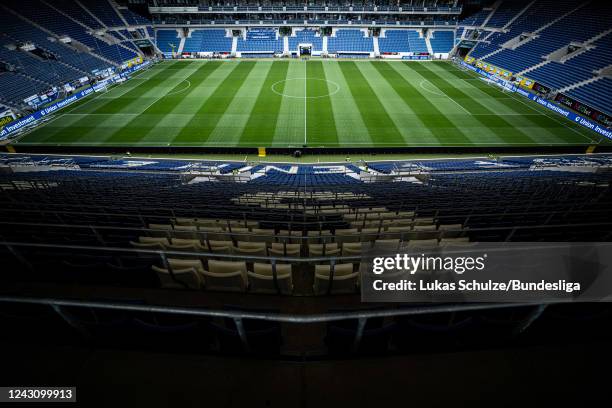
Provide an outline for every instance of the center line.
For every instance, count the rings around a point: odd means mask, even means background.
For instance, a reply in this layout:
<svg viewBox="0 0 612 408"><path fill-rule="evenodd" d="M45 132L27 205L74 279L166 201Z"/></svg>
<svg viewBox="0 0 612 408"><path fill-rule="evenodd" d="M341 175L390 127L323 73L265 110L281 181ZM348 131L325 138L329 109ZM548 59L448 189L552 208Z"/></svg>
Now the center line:
<svg viewBox="0 0 612 408"><path fill-rule="evenodd" d="M307 69L306 65L307 61L305 58L305 62L304 89L305 94L304 97L304 144L306 147L307 143Z"/></svg>

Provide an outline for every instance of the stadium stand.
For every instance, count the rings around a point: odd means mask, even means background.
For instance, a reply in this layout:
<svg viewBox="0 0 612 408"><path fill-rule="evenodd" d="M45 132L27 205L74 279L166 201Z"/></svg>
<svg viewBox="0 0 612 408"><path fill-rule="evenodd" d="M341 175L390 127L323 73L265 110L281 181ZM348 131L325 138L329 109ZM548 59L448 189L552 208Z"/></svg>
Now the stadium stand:
<svg viewBox="0 0 612 408"><path fill-rule="evenodd" d="M27 0L29 1L15 3L12 7L18 9L20 14L51 31L56 37L67 36L87 47L89 52L96 54L115 64L120 64L125 61L134 58L137 54L123 47L116 45L112 45L97 36L88 33L88 28L72 20L51 6L36 0Z"/></svg>
<svg viewBox="0 0 612 408"><path fill-rule="evenodd" d="M464 26L473 26L478 27L482 25L490 13L492 11L484 9L486 10L481 10L469 17L463 20L461 23Z"/></svg>
<svg viewBox="0 0 612 408"><path fill-rule="evenodd" d="M481 58L496 51L499 51L502 45L508 41L515 38L524 33L532 33L554 20L573 10L576 6L575 2L568 1L556 2L545 0L541 0L534 3L529 9L513 22L506 32L495 32L488 36L485 42L480 43L471 51L470 55L476 58Z"/></svg>
<svg viewBox="0 0 612 408"><path fill-rule="evenodd" d="M62 12L78 22L92 29L102 29L103 25L88 11L75 1L69 0L61 0L52 3L57 5L57 9L61 10Z"/></svg>
<svg viewBox="0 0 612 408"><path fill-rule="evenodd" d="M601 79L586 85L578 87L566 93L573 97L574 97L580 101L589 105L606 113L612 112L612 101L610 97L612 89L612 79L608 78L601 78Z"/></svg>
<svg viewBox="0 0 612 408"><path fill-rule="evenodd" d="M388 52L405 52L424 53L428 52L427 46L424 38L421 38L419 33L414 30L385 30L385 36L378 39L379 45L379 49L381 53Z"/></svg>
<svg viewBox="0 0 612 408"><path fill-rule="evenodd" d="M24 99L40 92L46 91L49 85L19 74L8 72L0 72L0 87L2 90L0 97L0 101L7 104L7 105L14 106L21 104Z"/></svg>
<svg viewBox="0 0 612 408"><path fill-rule="evenodd" d="M202 30L193 30L186 39L183 51L186 52L230 52L232 47L232 38L226 36L226 31L222 29L204 29Z"/></svg>
<svg viewBox="0 0 612 408"><path fill-rule="evenodd" d="M488 19L484 25L487 27L499 28L503 28L525 8L531 1L525 0L520 0L518 1L511 1L501 2L497 8L491 13Z"/></svg>
<svg viewBox="0 0 612 408"><path fill-rule="evenodd" d="M434 31L430 39L430 43L434 53L447 53L451 51L454 46L454 31Z"/></svg>
<svg viewBox="0 0 612 408"><path fill-rule="evenodd" d="M170 57L172 57L172 52L178 50L180 40L178 36L178 32L175 30L157 30L155 34L156 42L157 46L161 52Z"/></svg>
<svg viewBox="0 0 612 408"><path fill-rule="evenodd" d="M408 31L404 30L385 30L384 37L380 36L378 40L379 44L379 49L381 53L388 52L409 52L411 51L409 42L408 37L409 36Z"/></svg>
<svg viewBox="0 0 612 408"><path fill-rule="evenodd" d="M526 70L543 61L545 56L564 47L569 46L571 42L583 42L609 29L612 17L595 17L589 9L583 8L572 13L568 16L538 32L540 37L532 40L512 50L505 50L484 59L492 64L503 67L517 73ZM611 15L602 10L606 16Z"/></svg>
<svg viewBox="0 0 612 408"><path fill-rule="evenodd" d="M139 25L143 25L147 26L150 25L150 21L147 19L141 16L126 8L122 9L120 9L120 11L126 21L131 25L135 26Z"/></svg>
<svg viewBox="0 0 612 408"><path fill-rule="evenodd" d="M374 52L372 37L365 37L363 31L357 30L340 29L336 31L335 36L330 36L328 40L328 50L330 53L341 52Z"/></svg>
<svg viewBox="0 0 612 408"><path fill-rule="evenodd" d="M322 37L313 30L304 29L302 30L295 30L294 35L289 37L289 47L290 51L297 51L299 44L312 44L312 51L320 52L323 48Z"/></svg>
<svg viewBox="0 0 612 408"><path fill-rule="evenodd" d="M237 44L237 51L242 52L256 52L279 53L283 52L283 40L278 34L277 30L273 29L262 29L259 28L255 29L249 29L246 33L246 38L239 38Z"/></svg>
<svg viewBox="0 0 612 408"><path fill-rule="evenodd" d="M9 15L1 15L0 22L3 27L2 50L3 60L23 69L25 73L34 76L40 74L37 79L45 79L45 73L57 73L60 77L51 83L67 82L76 78L82 77L84 72L89 72L109 65L103 61L86 52L80 52L57 41L50 41L48 34L36 27L27 25L17 21ZM10 44L15 45L30 44L53 55L54 59L43 59L29 52L17 50L11 51L5 47Z"/></svg>
<svg viewBox="0 0 612 408"><path fill-rule="evenodd" d="M609 106L601 98L601 94L609 91L608 87L610 82L599 78L600 70L612 65L611 42L609 30L612 25L612 18L607 10L608 5L602 5L601 16L596 16L590 4L578 4L569 1L557 2L539 0L531 3L521 2L504 2L493 13L485 26L500 28L510 23L506 30L499 32L488 32L468 55L516 74L521 74L551 89L560 91L586 104L609 113ZM466 20L463 25L472 21Z"/></svg>
<svg viewBox="0 0 612 408"><path fill-rule="evenodd" d="M107 27L119 27L125 25L121 18L107 0L82 0L81 3L87 9L100 21Z"/></svg>
<svg viewBox="0 0 612 408"><path fill-rule="evenodd" d="M40 114L36 120L2 134L0 161L0 345L3 374L15 377L5 384L78 386L80 404L95 390L98 406L110 406L105 377L126 387L141 405L274 406L387 406L383 392L398 397L395 405L480 406L487 397L497 402L485 406L547 405L526 396L536 389L550 405L555 398L576 406L589 405L600 381L588 359L603 367L610 339L612 310L607 303L563 304L556 298L517 303L434 302L368 302L363 291L374 251L456 254L479 243L577 244L601 248L612 240L612 149L603 128L597 135L566 113L568 102L555 99L557 91L609 114L612 110L612 7L566 0L370 2L262 2L191 0L5 0L0 6L0 104L2 130ZM468 65L466 54L554 89L549 93L535 86L537 102L519 96L520 88ZM53 103L25 105L24 98L61 89ZM572 272L562 278L583 279L583 266L570 257L559 260ZM391 61L415 59L453 51L450 61ZM278 61L228 61L224 58L278 57ZM311 44L315 57L295 55L301 44ZM455 25L463 4L477 12ZM463 34L476 42L461 50L455 44ZM368 62L337 61L333 58L371 58L383 60ZM422 277L426 284L440 277L438 270ZM581 387L589 391L573 399L566 395ZM449 403L437 404L436 394L449 395ZM585 123L596 116L576 109ZM584 378L566 387L573 372ZM554 392L542 392L547 380L554 384ZM143 43L150 38L156 44L142 52ZM428 395L416 397L423 382ZM510 380L522 375L523 388Z"/></svg>

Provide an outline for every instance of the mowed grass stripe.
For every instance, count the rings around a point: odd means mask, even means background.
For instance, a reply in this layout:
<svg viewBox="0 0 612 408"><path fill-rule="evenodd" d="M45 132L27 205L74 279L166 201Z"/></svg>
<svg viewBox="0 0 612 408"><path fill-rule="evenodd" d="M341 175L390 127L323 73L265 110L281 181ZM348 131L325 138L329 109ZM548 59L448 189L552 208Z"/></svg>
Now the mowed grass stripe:
<svg viewBox="0 0 612 408"><path fill-rule="evenodd" d="M401 66L393 66L397 63L373 63L374 66L382 76L409 107L418 117L421 122L425 125L441 144L449 143L454 144L471 144L470 139L452 122L426 97L411 83L404 78L395 68L401 68Z"/></svg>
<svg viewBox="0 0 612 408"><path fill-rule="evenodd" d="M239 144L241 135L248 121L252 114L251 113L259 95L273 61L268 60L257 61L254 67L250 72L243 85L237 92L213 131L209 136L208 143L215 145L223 144L235 146Z"/></svg>
<svg viewBox="0 0 612 408"><path fill-rule="evenodd" d="M450 98L461 105L472 114L487 114L491 116L472 116L480 123L507 143L512 144L537 144L537 141L517 128L502 117L498 116L492 111L459 89L455 87L447 80L436 73L426 66L426 63L416 63L409 66L409 67L443 92Z"/></svg>
<svg viewBox="0 0 612 408"><path fill-rule="evenodd" d="M535 126L550 130L561 142L574 143L585 143L593 136L579 126L570 121L567 121L562 118L555 118L553 113L547 112L541 107L531 101L523 101L510 94L505 94L499 90L481 81L473 81L474 78L481 78L474 74L464 72L456 68L449 63L437 63L436 66L442 68L444 72L452 75L457 78L465 80L470 78L469 85L490 97L494 98L515 113L527 114L531 116L525 116L524 119L530 121ZM540 113L540 116L533 116L534 112L535 113Z"/></svg>
<svg viewBox="0 0 612 408"><path fill-rule="evenodd" d="M237 65L221 83L217 87L214 93L204 101L199 110L173 140L172 144L184 144L204 145L208 138L227 109L235 95L243 84L250 72L255 66L256 62L248 61L246 62L236 63Z"/></svg>
<svg viewBox="0 0 612 408"><path fill-rule="evenodd" d="M280 108L283 97L281 96L284 89L284 81L286 78L290 62L280 61L273 62L264 82L246 125L241 134L239 144L246 145L269 146L273 141ZM271 89L274 84L276 84L275 88L276 92Z"/></svg>
<svg viewBox="0 0 612 408"><path fill-rule="evenodd" d="M333 95L330 99L338 136L338 146L350 146L352 145L365 146L373 143L371 139L362 117L350 91L349 86L336 61L324 61L323 66L327 80L328 79L339 85L339 91Z"/></svg>
<svg viewBox="0 0 612 408"><path fill-rule="evenodd" d="M338 137L334 115L329 94L333 91L337 91L335 87L330 90L323 67L322 61L307 61L307 89L306 93L307 99L307 145L323 145L330 144L337 145L338 141Z"/></svg>
<svg viewBox="0 0 612 408"><path fill-rule="evenodd" d="M147 80L143 82L128 92L124 94L119 98L113 99L96 109L91 113L101 114L120 113L125 110L126 107L153 89L157 87L163 86L166 81L177 73L190 67L194 62L190 60L189 62L185 62L170 64L161 71L153 75Z"/></svg>
<svg viewBox="0 0 612 408"><path fill-rule="evenodd" d="M149 91L150 87L143 86L149 81L145 81L120 96L121 97L106 100L102 105L99 105L92 110L90 109L82 112L76 121L69 121L70 125L56 128L52 132L48 132L46 136L41 141L45 143L62 144L73 144L89 135L100 140L103 140L108 130L106 123L113 123L113 116L108 113L104 114L102 108L115 104L120 105L123 97L134 92L139 89L145 92ZM154 78L166 78L176 71L167 69L176 64L169 64L166 68L153 75ZM125 123L130 119L124 118L118 118L116 122L121 122ZM111 113L122 113L120 111ZM93 113L97 115L90 115Z"/></svg>
<svg viewBox="0 0 612 408"><path fill-rule="evenodd" d="M119 84L113 85L109 90L96 93L92 98L88 97L61 111L65 114L71 113L78 114L90 113L99 107L105 104L110 100L117 99L126 94L135 88L141 85L149 79L145 73L152 76L166 69L171 65L176 64L176 62L161 62L147 69L142 70L135 73L130 80Z"/></svg>
<svg viewBox="0 0 612 408"><path fill-rule="evenodd" d="M445 62L434 62L434 67L444 71L444 74L450 74L454 77L462 80L485 95L494 99L508 108L512 113L532 114L535 112L527 106L520 104L516 104L509 95L485 83L478 74L474 73L473 76L471 73L462 71L454 67L451 63ZM474 79L479 79L478 81L474 81Z"/></svg>
<svg viewBox="0 0 612 408"><path fill-rule="evenodd" d="M357 105L371 138L374 143L404 145L404 139L383 107L378 98L354 62L340 61L338 64L349 86L352 95Z"/></svg>
<svg viewBox="0 0 612 408"><path fill-rule="evenodd" d="M237 66L236 62L218 61L214 61L220 64L218 68L207 77L198 87L193 89L190 93L185 95L173 108L172 112L164 116L157 126L148 133L140 142L141 145L168 145L183 129L193 118L206 100L216 91L218 86Z"/></svg>
<svg viewBox="0 0 612 408"><path fill-rule="evenodd" d="M142 85L142 83L128 81L113 88L105 94L99 93L84 99L83 102L74 107L69 107L64 110L57 113L58 117L36 129L31 133L19 139L19 142L28 143L51 143L55 144L60 143L56 138L57 135L65 134L69 137L72 135L79 137L98 124L104 121L105 117L89 117L85 115L95 110L96 108L118 99L122 96L136 87ZM154 70L158 73L164 71L167 67L160 70L154 67L147 71ZM167 65L169 66L177 63L175 62ZM73 116L66 114L73 114Z"/></svg>
<svg viewBox="0 0 612 408"><path fill-rule="evenodd" d="M88 113L93 111L98 107L110 100L119 98L138 86L145 82L149 79L145 73L151 76L166 69L169 66L177 62L161 62L147 69L143 69L134 73L128 81L118 84L112 86L108 91L95 93L92 97L85 98L62 110L61 113L66 114L70 113L79 114Z"/></svg>
<svg viewBox="0 0 612 408"><path fill-rule="evenodd" d="M305 129L304 88L305 65L303 61L290 61L283 90L284 95L282 99L274 133L272 144L276 146L299 146L303 145Z"/></svg>
<svg viewBox="0 0 612 408"><path fill-rule="evenodd" d="M197 89L205 79L223 63L216 61L205 62L194 72L178 84L164 96L151 105L141 114L134 118L125 126L118 129L106 139L106 143L111 144L115 142L125 143L132 142L136 143L142 139L163 120L166 115L172 112L179 103L190 93ZM190 87L186 89L186 83L190 84Z"/></svg>
<svg viewBox="0 0 612 408"><path fill-rule="evenodd" d="M51 143L59 143L74 144L98 142L102 144L105 140L118 129L123 128L136 116L125 111L125 107L123 111L103 114L97 113L93 115L88 113L83 115L81 119L72 125L67 127L61 132L47 139L46 142ZM167 82L174 78L174 82L181 81L181 73L189 67L187 65L176 70L166 71L164 72L172 72L172 76L164 77L164 81ZM155 88L149 88L148 92L161 92ZM123 97L115 99L119 104ZM131 100L135 103L139 100ZM128 92L130 94L133 90Z"/></svg>

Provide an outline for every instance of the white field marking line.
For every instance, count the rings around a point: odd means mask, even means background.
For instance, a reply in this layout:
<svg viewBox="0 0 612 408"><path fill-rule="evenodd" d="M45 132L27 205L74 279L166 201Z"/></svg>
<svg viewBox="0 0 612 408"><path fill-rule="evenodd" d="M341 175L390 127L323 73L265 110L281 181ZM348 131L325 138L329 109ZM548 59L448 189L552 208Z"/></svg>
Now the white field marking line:
<svg viewBox="0 0 612 408"><path fill-rule="evenodd" d="M307 60L305 60L304 69L305 74L304 75L304 145L307 145L307 64Z"/></svg>
<svg viewBox="0 0 612 408"><path fill-rule="evenodd" d="M540 111L533 106L518 98L513 94L509 93L507 98L512 99L526 106L531 110L538 113L539 115L547 117L553 120L562 125L562 126L571 130L575 133L588 140L592 143L598 144L601 142L597 142L589 137L579 132L574 128L569 126L567 123L563 123L560 119L555 117L548 114L548 112ZM497 89L493 85L485 81L481 81L494 89ZM480 76L471 79L476 79L481 80Z"/></svg>
<svg viewBox="0 0 612 408"><path fill-rule="evenodd" d="M478 114L472 114L472 116L520 116L543 116L540 114L530 114L512 113L482 113Z"/></svg>
<svg viewBox="0 0 612 408"><path fill-rule="evenodd" d="M422 143L404 144L382 143L360 142L353 142L349 144L329 143L331 144L312 146L313 147L331 147L357 145L366 145L374 147L380 146L391 147L439 146L458 147L466 146L470 147L477 146L509 145L524 146L566 146L569 144L564 142L546 143L526 143L488 142L475 144L471 143ZM237 143L213 142L208 142L201 144L184 142L184 143L148 142L117 142L109 143L103 141L99 142L58 143L40 142L20 142L17 144L26 145L72 146L86 145L129 146L141 145L150 146L195 146L204 147L212 145L231 146L239 146L253 147L250 145L244 145ZM270 146L282 146L290 148L298 148L298 146L281 142L272 142ZM556 157L561 155L551 155L549 156ZM585 154L573 154L580 156ZM428 160L426 159L414 159L417 160ZM519 156L508 156L511 157L521 157ZM535 156L540 157L543 155L536 155ZM532 156L523 156L527 158Z"/></svg>
<svg viewBox="0 0 612 408"><path fill-rule="evenodd" d="M31 133L36 130L41 129L56 121L66 115L67 114L62 114L57 116L53 117L47 121L42 123L27 130L23 132L19 135L14 138L14 142L18 142L18 141Z"/></svg>
<svg viewBox="0 0 612 408"><path fill-rule="evenodd" d="M184 88L177 91L171 92L170 92L164 96L167 96L179 94L186 91L187 90L191 87L191 83L189 80L185 79L180 83L185 82L187 83L187 87L184 87Z"/></svg>
<svg viewBox="0 0 612 408"><path fill-rule="evenodd" d="M67 113L63 115L66 116L122 116L139 115L139 113ZM506 114L486 113L482 113L478 114L470 114L473 116L533 116L543 116L540 114L530 114L510 113ZM192 116L191 114L175 114L178 115L187 115ZM452 114L448 114L447 116Z"/></svg>
<svg viewBox="0 0 612 408"><path fill-rule="evenodd" d="M92 96L82 104L74 108L74 110L82 108L87 105L96 100L116 99L122 96L139 85L133 87L129 87L122 93L116 96L110 97L106 97L107 94L118 89L123 89L122 85L125 85L129 83L134 79L139 79L142 77L138 76L139 77L134 77L127 81L113 85L111 89L108 89L104 92L100 92L96 95ZM71 113L71 111L65 113L59 112L58 116L52 117L52 119L23 133L23 134L13 139L17 141L31 133L35 130L41 129L46 127L53 122L68 115L81 115L85 116L90 115L97 115L92 113L86 114ZM138 75L148 71L149 69L153 69L155 67L152 67L138 72L134 75Z"/></svg>
<svg viewBox="0 0 612 408"><path fill-rule="evenodd" d="M67 113L63 115L66 116L130 116L139 115L139 113Z"/></svg>
<svg viewBox="0 0 612 408"><path fill-rule="evenodd" d="M544 113L545 112L540 112L533 107L528 104L524 101L517 98L512 95L510 97L515 100L526 106L532 110L538 112L543 116L549 117L566 128L569 129L575 133L588 140L592 143L598 144L601 142L598 142L588 136L583 134L579 132L573 127L568 125L570 123L563 123L559 118L549 115L548 112Z"/></svg>
<svg viewBox="0 0 612 408"><path fill-rule="evenodd" d="M140 113L138 115L144 114L149 108L162 99L168 96L173 94L177 94L186 90L191 86L191 83L187 80L182 80L182 81L177 84L177 85L186 81L189 85L188 87L183 89L179 91L167 93L162 95L157 98L151 103Z"/></svg>
<svg viewBox="0 0 612 408"><path fill-rule="evenodd" d="M419 85L424 90L435 95L440 96L444 96L446 97L453 102L469 115L473 114L466 109L460 104L448 95L442 91L436 86L426 79L422 79ZM434 86L440 93L438 93L429 89L422 85L426 82L427 82Z"/></svg>
<svg viewBox="0 0 612 408"><path fill-rule="evenodd" d="M301 99L305 97L301 96L296 96L284 94L279 92L275 89L276 85L277 85L283 82L298 80L313 80L322 81L333 84L336 88L334 91L325 95L315 96L308 96L307 99L316 99L321 98L330 97L338 93L340 89L340 85L333 81L327 79L315 78L305 78L299 77L301 78L289 78L284 80L278 81L271 85L271 90L276 94L283 97Z"/></svg>
<svg viewBox="0 0 612 408"><path fill-rule="evenodd" d="M68 115L77 115L69 112L64 113L60 111L55 115L51 117L51 119L46 122L42 123L37 126L33 127L14 139L16 141L28 135L34 131L39 129L46 128L50 124ZM89 99L84 101L84 103L76 107L73 107L73 109L81 108L89 104L95 100L100 99L108 99L106 98L101 98L101 96L106 94L111 91L107 91L98 93ZM120 84L116 86L123 85ZM87 115L86 113L82 115Z"/></svg>

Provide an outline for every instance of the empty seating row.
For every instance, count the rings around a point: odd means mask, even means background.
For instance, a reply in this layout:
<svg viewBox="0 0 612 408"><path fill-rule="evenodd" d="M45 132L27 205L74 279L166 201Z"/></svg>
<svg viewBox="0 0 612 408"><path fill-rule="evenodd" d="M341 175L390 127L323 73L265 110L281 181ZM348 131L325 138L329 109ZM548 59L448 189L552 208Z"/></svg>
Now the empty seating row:
<svg viewBox="0 0 612 408"><path fill-rule="evenodd" d="M397 250L404 246L413 247L430 247L461 245L469 243L469 237L453 235L443 236L434 231L428 232L416 232L412 234L402 234L402 238L396 238L398 234L380 235L375 232L358 234L336 235L335 241L325 239L323 243L308 243L305 247L308 256L331 256L340 254L344 256L357 256L371 249L377 250L382 249ZM130 241L132 246L139 249L196 252L230 255L262 257L274 256L279 257L301 257L303 243L218 240L207 239L203 241L196 239L175 238L140 236L137 241Z"/></svg>
<svg viewBox="0 0 612 408"><path fill-rule="evenodd" d="M293 294L293 273L291 265L283 264L270 264L254 263L252 271L248 269L247 263L239 261L225 261L207 260L207 270L201 260L194 260L174 259L167 259L168 268L153 266L153 270L157 273L163 288L184 289L203 289L217 291L227 291L260 293L269 294ZM315 265L313 290L315 295L319 295L331 293L355 293L359 284L359 272L353 263L332 265Z"/></svg>
<svg viewBox="0 0 612 408"><path fill-rule="evenodd" d="M190 36L186 38L183 50L185 52L230 52L232 48L232 37L228 37L225 30L221 29L203 29L201 30L195 30L191 31ZM158 37L158 45L160 41Z"/></svg>
<svg viewBox="0 0 612 408"><path fill-rule="evenodd" d="M372 38L365 36L364 32L358 30L340 29L335 32L335 36L333 35L328 38L328 50L330 53L341 52L370 52L374 51Z"/></svg>
<svg viewBox="0 0 612 408"><path fill-rule="evenodd" d="M312 51L318 52L322 51L323 45L322 36L318 35L314 30L305 29L301 30L295 30L294 35L289 37L289 51L297 51L300 44L312 46Z"/></svg>

